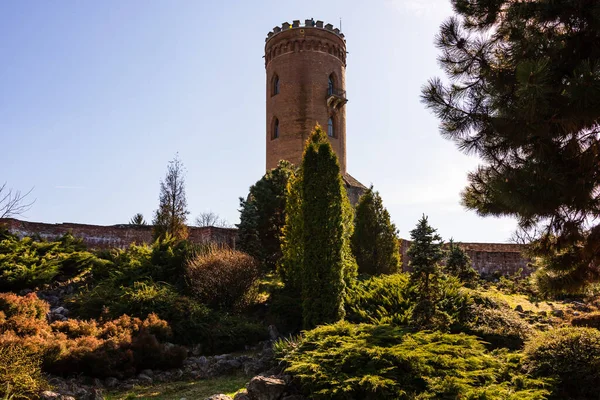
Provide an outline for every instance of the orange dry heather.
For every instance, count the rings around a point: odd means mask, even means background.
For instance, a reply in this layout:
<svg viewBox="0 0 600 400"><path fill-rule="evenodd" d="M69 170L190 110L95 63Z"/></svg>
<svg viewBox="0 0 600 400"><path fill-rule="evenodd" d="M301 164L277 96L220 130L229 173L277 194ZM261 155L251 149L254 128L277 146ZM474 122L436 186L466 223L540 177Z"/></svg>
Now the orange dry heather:
<svg viewBox="0 0 600 400"><path fill-rule="evenodd" d="M268 34L265 46L266 85L266 170L276 167L279 160L287 160L296 165L300 165L305 142L317 122L330 135L329 139L338 157L342 175L346 175L346 124L345 105L346 101L345 86L346 46L344 35L330 24L324 26L322 21L305 20L304 26L297 20L291 24L285 23Z"/></svg>

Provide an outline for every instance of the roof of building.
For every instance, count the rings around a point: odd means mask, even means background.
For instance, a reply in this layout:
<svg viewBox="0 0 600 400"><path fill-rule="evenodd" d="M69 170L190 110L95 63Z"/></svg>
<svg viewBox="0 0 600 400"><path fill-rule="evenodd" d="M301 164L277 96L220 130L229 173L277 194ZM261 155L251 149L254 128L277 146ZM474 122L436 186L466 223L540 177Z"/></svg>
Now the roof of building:
<svg viewBox="0 0 600 400"><path fill-rule="evenodd" d="M347 173L342 176L343 181L346 185L350 187L356 187L365 190L369 189L349 174Z"/></svg>

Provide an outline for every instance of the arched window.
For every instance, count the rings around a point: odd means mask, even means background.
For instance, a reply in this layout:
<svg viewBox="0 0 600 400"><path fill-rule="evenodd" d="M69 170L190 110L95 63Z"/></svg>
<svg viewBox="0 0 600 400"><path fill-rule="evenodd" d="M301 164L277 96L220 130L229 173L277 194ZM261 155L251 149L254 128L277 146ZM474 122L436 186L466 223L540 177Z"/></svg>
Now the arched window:
<svg viewBox="0 0 600 400"><path fill-rule="evenodd" d="M273 79L273 85L272 94L275 95L279 94L280 92L280 81L278 76L276 74Z"/></svg>
<svg viewBox="0 0 600 400"><path fill-rule="evenodd" d="M331 74L328 79L328 95L332 95L334 92L334 79L333 74Z"/></svg>
<svg viewBox="0 0 600 400"><path fill-rule="evenodd" d="M334 126L333 119L331 116L328 120L327 131L328 136L330 137L334 137L335 132L334 131Z"/></svg>
<svg viewBox="0 0 600 400"><path fill-rule="evenodd" d="M279 137L279 121L276 117L274 120L273 127L272 135L272 139L275 139Z"/></svg>

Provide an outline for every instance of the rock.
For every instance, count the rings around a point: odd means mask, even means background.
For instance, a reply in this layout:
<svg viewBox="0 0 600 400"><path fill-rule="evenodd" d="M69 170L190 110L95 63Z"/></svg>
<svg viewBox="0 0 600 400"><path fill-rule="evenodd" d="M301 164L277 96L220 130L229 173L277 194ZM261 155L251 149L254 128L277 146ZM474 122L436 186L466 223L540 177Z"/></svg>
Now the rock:
<svg viewBox="0 0 600 400"><path fill-rule="evenodd" d="M93 381L93 386L97 388L102 388L103 386L103 384L101 380L97 378L94 378Z"/></svg>
<svg viewBox="0 0 600 400"><path fill-rule="evenodd" d="M235 395L233 398L233 400L251 400L250 395L249 397L248 391L244 389L235 394Z"/></svg>
<svg viewBox="0 0 600 400"><path fill-rule="evenodd" d="M201 355L203 351L202 346L201 344L196 344L198 345L193 346L191 350L191 354L195 356L197 356Z"/></svg>
<svg viewBox="0 0 600 400"><path fill-rule="evenodd" d="M574 315L572 316L580 316L580 312L576 311L575 310L572 314Z"/></svg>
<svg viewBox="0 0 600 400"><path fill-rule="evenodd" d="M153 370L149 369L145 369L141 371L141 375L142 374L152 378L154 375Z"/></svg>
<svg viewBox="0 0 600 400"><path fill-rule="evenodd" d="M149 376L142 373L140 373L137 377L141 384L147 385L151 385L153 383L153 379Z"/></svg>
<svg viewBox="0 0 600 400"><path fill-rule="evenodd" d="M231 397L228 396L223 394L216 394L207 398L206 400L232 400Z"/></svg>
<svg viewBox="0 0 600 400"><path fill-rule="evenodd" d="M280 335L275 325L269 325L268 327L268 331L270 339L274 341L275 340L277 340L280 336Z"/></svg>
<svg viewBox="0 0 600 400"><path fill-rule="evenodd" d="M248 392L251 398L258 400L279 400L285 391L286 387L286 383L283 380L273 376L268 377L259 375L252 378L247 387Z"/></svg>
<svg viewBox="0 0 600 400"><path fill-rule="evenodd" d="M24 289L20 291L19 290L19 295L22 296L26 296L28 294L33 292L33 290L29 289Z"/></svg>
<svg viewBox="0 0 600 400"><path fill-rule="evenodd" d="M85 388L81 387L77 387L74 391L75 397L79 399L88 399L92 396L90 396L90 392Z"/></svg>
<svg viewBox="0 0 600 400"><path fill-rule="evenodd" d="M104 382L106 387L109 388L115 388L119 386L119 380L113 377L107 377Z"/></svg>
<svg viewBox="0 0 600 400"><path fill-rule="evenodd" d="M212 371L215 376L228 374L232 372L236 369L231 363L233 360L220 359L212 368ZM241 366L241 364L237 367Z"/></svg>
<svg viewBox="0 0 600 400"><path fill-rule="evenodd" d="M514 310L518 312L523 313L524 311L523 306L522 308L522 304L521 306L520 304L516 306Z"/></svg>
<svg viewBox="0 0 600 400"><path fill-rule="evenodd" d="M63 395L61 398L61 400L78 400L74 397L69 395Z"/></svg>
<svg viewBox="0 0 600 400"><path fill-rule="evenodd" d="M130 383L125 383L121 385L120 389L124 391L128 391L133 389L134 387L134 385Z"/></svg>
<svg viewBox="0 0 600 400"><path fill-rule="evenodd" d="M563 310L559 309L555 309L553 310L552 311L552 315L553 315L560 318L564 318L565 314Z"/></svg>
<svg viewBox="0 0 600 400"><path fill-rule="evenodd" d="M40 394L40 399L43 400L50 400L55 399L60 400L62 396L58 393L50 391L45 391Z"/></svg>

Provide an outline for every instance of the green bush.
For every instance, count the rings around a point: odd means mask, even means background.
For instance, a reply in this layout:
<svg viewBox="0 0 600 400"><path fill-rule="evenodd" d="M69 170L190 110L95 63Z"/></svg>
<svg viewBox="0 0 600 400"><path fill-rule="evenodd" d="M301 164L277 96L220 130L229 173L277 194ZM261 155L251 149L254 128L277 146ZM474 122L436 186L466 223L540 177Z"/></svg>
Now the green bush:
<svg viewBox="0 0 600 400"><path fill-rule="evenodd" d="M41 391L49 386L41 374L41 362L40 357L32 354L21 346L14 343L0 343L0 397L4 399L10 399L15 400L36 398Z"/></svg>
<svg viewBox="0 0 600 400"><path fill-rule="evenodd" d="M469 305L466 309L459 323L452 328L456 331L459 331L478 336L488 342L492 348L498 348L521 349L526 341L534 332L533 328L515 311L505 302L487 297L478 293L477 291L472 290L468 292L470 299Z"/></svg>
<svg viewBox="0 0 600 400"><path fill-rule="evenodd" d="M600 331L590 328L561 328L547 331L532 338L526 345L524 350L525 356L524 363L528 371L535 376L549 376L556 380L553 394L553 398L560 399L598 399L598 389L600 385Z"/></svg>
<svg viewBox="0 0 600 400"><path fill-rule="evenodd" d="M405 329L388 325L353 325L345 321L308 331L299 343L293 340L278 343L275 347L279 359L287 365L286 371L298 381L305 395L315 399L349 399L353 398L372 399L457 399L544 399L546 394L541 380L534 380L511 368L505 358L492 356L475 337L462 334L431 333L427 332L409 333Z"/></svg>
<svg viewBox="0 0 600 400"><path fill-rule="evenodd" d="M0 291L18 291L25 288L31 288L59 280L66 280L76 276L89 269L104 262L86 250L81 241L68 234L56 241L52 242L41 241L28 237L21 239L4 231L0 231Z"/></svg>
<svg viewBox="0 0 600 400"><path fill-rule="evenodd" d="M186 278L189 289L193 296L201 302L211 307L232 310L236 309L241 310L256 302L258 283L260 276L260 269L257 260L247 254L235 250L213 247L188 261L186 271Z"/></svg>
<svg viewBox="0 0 600 400"><path fill-rule="evenodd" d="M390 324L402 325L407 323L409 317L408 313L411 306L411 303L407 297L408 283L408 278L407 274L401 273L372 277L367 279L358 281L355 285L348 290L345 302L346 306L346 320L357 323Z"/></svg>
<svg viewBox="0 0 600 400"><path fill-rule="evenodd" d="M346 298L347 321L359 323L387 324L404 325L410 322L410 314L416 296L413 292L417 289L409 285L408 275L400 272L395 274L373 277L358 281L353 287L349 288ZM444 316L443 323L436 326L438 329L447 330L451 326L460 323L465 317L465 313L470 301L468 294L461 286L457 278L442 276L437 284L438 295L436 302L437 316Z"/></svg>

